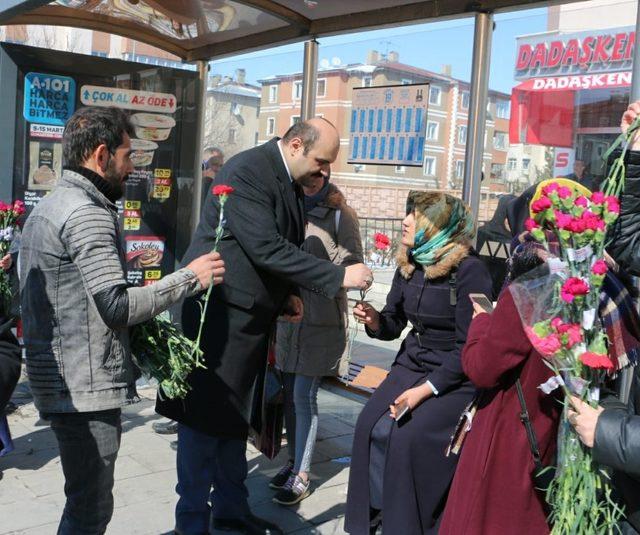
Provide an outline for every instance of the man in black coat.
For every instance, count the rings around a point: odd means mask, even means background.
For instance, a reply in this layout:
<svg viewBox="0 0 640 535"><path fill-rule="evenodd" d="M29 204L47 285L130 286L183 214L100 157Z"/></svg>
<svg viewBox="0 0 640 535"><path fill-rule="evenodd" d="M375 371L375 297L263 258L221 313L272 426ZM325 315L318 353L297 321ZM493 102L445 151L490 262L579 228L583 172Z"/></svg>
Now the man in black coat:
<svg viewBox="0 0 640 535"><path fill-rule="evenodd" d="M214 289L207 312L201 345L204 352L206 369L196 369L189 378L192 389L184 400L158 400L157 412L179 422L177 463L179 500L176 509L176 532L185 535L208 533L210 509L207 503L212 485L213 526L217 529L230 529L259 534L281 533L278 527L252 515L247 503L248 492L244 484L247 473L245 450L249 427L259 428L260 422L252 418L252 406L259 397L266 364L269 336L278 315L284 313L294 321L302 318L302 302L296 293L299 286L333 299L341 287L367 288L373 280L370 270L362 264L340 267L299 250L305 234L304 210L301 186L327 174L339 151L339 136L334 126L324 119L316 118L294 125L283 137L240 153L226 162L214 180L214 185L226 184L235 188L225 206L224 232L219 248L228 268L224 284ZM213 247L219 211L219 200L209 192L198 228L182 262L187 262ZM188 336L195 337L201 315L196 298L186 300L183 310L183 328Z"/></svg>

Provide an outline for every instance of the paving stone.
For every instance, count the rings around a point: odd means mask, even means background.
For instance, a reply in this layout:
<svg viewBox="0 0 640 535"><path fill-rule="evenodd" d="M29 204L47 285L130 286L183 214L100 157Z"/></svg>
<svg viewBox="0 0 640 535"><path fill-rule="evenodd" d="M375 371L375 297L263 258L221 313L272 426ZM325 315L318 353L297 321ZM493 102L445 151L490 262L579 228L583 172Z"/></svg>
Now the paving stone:
<svg viewBox="0 0 640 535"><path fill-rule="evenodd" d="M344 484L339 486L326 488L318 488L314 489L311 495L304 500L289 509L293 510L306 521L312 524L317 525L322 524L345 514L346 491L347 486Z"/></svg>

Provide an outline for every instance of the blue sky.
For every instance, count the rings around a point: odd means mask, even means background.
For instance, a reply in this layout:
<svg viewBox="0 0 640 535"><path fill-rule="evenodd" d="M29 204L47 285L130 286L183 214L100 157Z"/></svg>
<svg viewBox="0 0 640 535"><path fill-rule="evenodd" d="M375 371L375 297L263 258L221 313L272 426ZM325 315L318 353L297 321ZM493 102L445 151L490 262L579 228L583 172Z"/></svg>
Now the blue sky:
<svg viewBox="0 0 640 535"><path fill-rule="evenodd" d="M473 17L455 20L365 32L319 39L319 59L331 62L336 57L343 64L364 62L368 51L374 49L384 53L393 50L399 52L400 62L441 73L442 64L451 64L453 77L470 80L473 37ZM547 19L547 10L543 8L500 14L494 17L496 27L493 35L490 88L510 93L512 87L517 84L513 78L516 49L516 36L546 31ZM245 68L248 82L255 83L259 79L278 74L284 74L301 71L303 43L299 43L234 57L213 62L211 73L232 76L236 68Z"/></svg>

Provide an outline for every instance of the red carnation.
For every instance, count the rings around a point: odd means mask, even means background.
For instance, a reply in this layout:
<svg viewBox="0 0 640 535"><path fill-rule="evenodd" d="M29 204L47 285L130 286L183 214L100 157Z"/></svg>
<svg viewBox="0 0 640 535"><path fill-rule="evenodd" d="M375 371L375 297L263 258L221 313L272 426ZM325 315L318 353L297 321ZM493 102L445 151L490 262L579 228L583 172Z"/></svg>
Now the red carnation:
<svg viewBox="0 0 640 535"><path fill-rule="evenodd" d="M212 193L217 196L225 196L230 194L234 192L234 188L230 186L221 184L219 185L215 185L212 189Z"/></svg>
<svg viewBox="0 0 640 535"><path fill-rule="evenodd" d="M600 259L595 262L591 268L592 274L602 276L606 274L608 270L608 267L606 263L603 259Z"/></svg>
<svg viewBox="0 0 640 535"><path fill-rule="evenodd" d="M540 224L539 224L532 218L528 218L525 222L525 226L526 230L530 232L535 229L540 228Z"/></svg>
<svg viewBox="0 0 640 535"><path fill-rule="evenodd" d="M582 279L577 277L571 277L565 281L561 289L561 297L565 302L570 303L577 297L586 295L589 291L589 287L587 283Z"/></svg>
<svg viewBox="0 0 640 535"><path fill-rule="evenodd" d="M614 196L609 196L604 199L606 200L605 201L607 206L607 210L611 213L619 214L620 212L620 204L618 198Z"/></svg>
<svg viewBox="0 0 640 535"><path fill-rule="evenodd" d="M580 356L580 360L584 365L594 369L598 369L613 370L614 365L611 359L606 355L587 351Z"/></svg>
<svg viewBox="0 0 640 535"><path fill-rule="evenodd" d="M389 248L391 242L389 237L384 234L380 233L375 233L373 237L374 239L374 248L381 250L385 250Z"/></svg>
<svg viewBox="0 0 640 535"><path fill-rule="evenodd" d="M585 208L589 207L588 206L588 200L587 198L583 196L579 196L575 201L575 205L578 206Z"/></svg>
<svg viewBox="0 0 640 535"><path fill-rule="evenodd" d="M20 216L24 214L25 212L25 206L23 201L21 200L16 200L13 205L12 211L17 215L15 216ZM8 209L8 204L7 207Z"/></svg>
<svg viewBox="0 0 640 535"><path fill-rule="evenodd" d="M550 208L552 204L551 200L547 197L543 196L538 199L531 204L531 210L535 213L542 212Z"/></svg>

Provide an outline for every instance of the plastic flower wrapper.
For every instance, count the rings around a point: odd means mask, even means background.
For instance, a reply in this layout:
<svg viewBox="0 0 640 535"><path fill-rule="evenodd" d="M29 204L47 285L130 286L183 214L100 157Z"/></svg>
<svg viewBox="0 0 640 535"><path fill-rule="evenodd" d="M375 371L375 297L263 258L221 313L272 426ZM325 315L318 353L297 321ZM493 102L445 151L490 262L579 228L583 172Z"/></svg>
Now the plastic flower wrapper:
<svg viewBox="0 0 640 535"><path fill-rule="evenodd" d="M558 438L558 463L555 477L547 491L547 499L551 507L552 534L574 533L579 534L612 533L623 512L611 497L611 486L607 474L593 460L591 450L582 444L567 420L568 398L574 394L594 407L598 404L600 389L617 366L609 355L608 341L598 314L601 290L608 268L604 258L605 239L608 226L615 222L620 211L619 199L609 192L619 189L615 182L625 175L618 172L618 178L609 180L606 192L591 192L579 184L565 179L552 179L540 183L530 205L530 219L525 223L530 235L540 243L541 258L546 258L545 264L511 283L509 288L521 318L523 328L532 345L556 375L538 387L547 394L560 386L566 394Z"/></svg>

